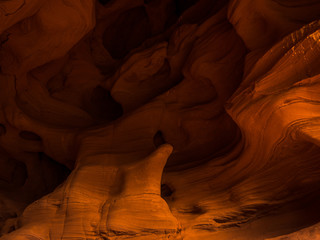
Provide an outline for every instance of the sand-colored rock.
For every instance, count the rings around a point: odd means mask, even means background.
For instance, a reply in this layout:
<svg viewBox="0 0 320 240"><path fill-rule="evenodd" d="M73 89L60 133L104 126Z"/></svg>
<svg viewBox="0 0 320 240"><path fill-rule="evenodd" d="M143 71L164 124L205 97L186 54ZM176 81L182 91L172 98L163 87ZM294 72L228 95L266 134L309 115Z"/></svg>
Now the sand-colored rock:
<svg viewBox="0 0 320 240"><path fill-rule="evenodd" d="M156 240L160 239L209 240L317 239L319 222L320 144L319 120L320 114L320 42L319 1L215 0L138 0L28 1L13 0L0 2L0 240L117 239Z"/></svg>

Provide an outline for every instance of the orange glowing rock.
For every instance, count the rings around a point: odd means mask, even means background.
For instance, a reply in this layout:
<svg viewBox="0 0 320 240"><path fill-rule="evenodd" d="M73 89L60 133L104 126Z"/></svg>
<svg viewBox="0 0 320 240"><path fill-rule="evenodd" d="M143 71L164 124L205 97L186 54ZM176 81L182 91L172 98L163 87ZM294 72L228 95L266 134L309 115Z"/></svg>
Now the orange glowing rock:
<svg viewBox="0 0 320 240"><path fill-rule="evenodd" d="M0 240L117 239L156 240L160 239L209 240L318 239L320 184L320 107L320 42L319 1L251 0L139 0L135 1L121 0L80 1L60 0L14 0L0 2Z"/></svg>

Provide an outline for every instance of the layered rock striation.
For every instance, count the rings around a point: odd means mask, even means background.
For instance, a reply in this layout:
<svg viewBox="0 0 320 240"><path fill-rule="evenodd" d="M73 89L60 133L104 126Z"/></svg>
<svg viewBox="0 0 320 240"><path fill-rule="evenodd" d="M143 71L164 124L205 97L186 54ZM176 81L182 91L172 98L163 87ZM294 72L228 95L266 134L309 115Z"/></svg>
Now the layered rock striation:
<svg viewBox="0 0 320 240"><path fill-rule="evenodd" d="M313 240L319 238L320 164L320 107L320 2L312 0L291 2L284 0L215 0L140 0L82 1L60 0L12 0L0 2L0 222L0 240L117 239L182 239L187 240L208 239L230 240L295 239Z"/></svg>

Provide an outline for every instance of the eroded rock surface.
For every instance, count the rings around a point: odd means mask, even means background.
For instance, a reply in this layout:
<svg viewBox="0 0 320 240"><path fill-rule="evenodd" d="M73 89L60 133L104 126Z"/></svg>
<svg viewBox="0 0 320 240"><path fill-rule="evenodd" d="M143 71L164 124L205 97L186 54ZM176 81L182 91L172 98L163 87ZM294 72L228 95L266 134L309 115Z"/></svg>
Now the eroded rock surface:
<svg viewBox="0 0 320 240"><path fill-rule="evenodd" d="M320 1L252 0L139 0L83 1L61 0L9 0L0 3L0 240L34 239L39 240L80 239L170 239L185 240L212 239L225 240L300 239L313 240L319 238L320 166L320 107Z"/></svg>

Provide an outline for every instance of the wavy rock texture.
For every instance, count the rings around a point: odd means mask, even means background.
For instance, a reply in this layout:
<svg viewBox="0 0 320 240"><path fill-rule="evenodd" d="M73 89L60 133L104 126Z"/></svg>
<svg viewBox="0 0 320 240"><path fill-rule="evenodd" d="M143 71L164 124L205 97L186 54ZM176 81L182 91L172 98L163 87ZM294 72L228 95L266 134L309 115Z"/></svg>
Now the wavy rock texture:
<svg viewBox="0 0 320 240"><path fill-rule="evenodd" d="M0 2L0 240L114 239L154 240L161 239L207 240L319 239L320 165L320 2L316 0L229 0L99 0L72 1L68 0L8 0Z"/></svg>

